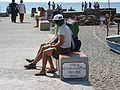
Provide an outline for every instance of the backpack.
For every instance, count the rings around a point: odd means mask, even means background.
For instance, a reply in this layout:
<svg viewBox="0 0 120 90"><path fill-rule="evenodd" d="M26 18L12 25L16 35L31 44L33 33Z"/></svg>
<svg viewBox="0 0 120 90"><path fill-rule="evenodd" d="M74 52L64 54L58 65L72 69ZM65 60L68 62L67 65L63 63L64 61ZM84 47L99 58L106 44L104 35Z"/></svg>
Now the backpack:
<svg viewBox="0 0 120 90"><path fill-rule="evenodd" d="M78 36L76 36L72 35L71 47L71 51L79 51L79 50L81 46L81 40L78 39Z"/></svg>
<svg viewBox="0 0 120 90"><path fill-rule="evenodd" d="M66 22L66 23L70 30L71 30L72 36L71 49L71 51L79 51L79 50L81 46L81 40L78 39L79 27L78 22L77 22L74 20L69 20L67 21Z"/></svg>

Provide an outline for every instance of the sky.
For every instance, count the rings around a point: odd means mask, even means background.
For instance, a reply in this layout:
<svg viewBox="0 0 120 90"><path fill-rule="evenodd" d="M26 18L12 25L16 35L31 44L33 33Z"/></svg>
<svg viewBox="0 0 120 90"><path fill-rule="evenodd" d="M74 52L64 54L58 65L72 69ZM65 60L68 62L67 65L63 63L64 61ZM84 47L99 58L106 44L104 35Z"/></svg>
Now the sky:
<svg viewBox="0 0 120 90"><path fill-rule="evenodd" d="M108 2L108 0L22 0L25 2L48 2L49 1L54 2L52 1L57 2L83 2L85 1L90 2L88 1L97 2ZM110 2L120 2L120 0L110 0ZM11 2L13 0L0 0L1 1L7 2ZM16 0L14 1L19 2L21 0Z"/></svg>

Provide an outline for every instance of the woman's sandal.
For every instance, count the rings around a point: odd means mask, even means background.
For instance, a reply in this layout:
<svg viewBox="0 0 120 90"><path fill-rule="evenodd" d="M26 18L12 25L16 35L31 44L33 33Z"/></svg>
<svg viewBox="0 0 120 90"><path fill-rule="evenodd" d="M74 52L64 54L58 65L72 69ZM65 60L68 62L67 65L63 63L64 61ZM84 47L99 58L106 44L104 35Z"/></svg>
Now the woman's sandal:
<svg viewBox="0 0 120 90"><path fill-rule="evenodd" d="M36 73L35 76L46 76L46 73L44 73L38 72L40 73Z"/></svg>

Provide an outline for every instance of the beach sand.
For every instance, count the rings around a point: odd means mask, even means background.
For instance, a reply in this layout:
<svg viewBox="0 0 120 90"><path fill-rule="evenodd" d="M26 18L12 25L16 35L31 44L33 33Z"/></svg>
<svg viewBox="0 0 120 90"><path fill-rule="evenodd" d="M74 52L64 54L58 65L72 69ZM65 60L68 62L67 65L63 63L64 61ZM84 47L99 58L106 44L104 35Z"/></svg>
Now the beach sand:
<svg viewBox="0 0 120 90"><path fill-rule="evenodd" d="M89 59L89 79L92 84L95 88L97 90L120 90L120 54L116 54L118 53L112 51L108 48L106 43L105 40L107 34L106 34L107 29L103 26L80 26L80 30L79 37L81 39L82 43L81 51L87 54L87 55ZM111 28L109 28L109 35L116 34L117 34L117 27L115 26L111 26Z"/></svg>

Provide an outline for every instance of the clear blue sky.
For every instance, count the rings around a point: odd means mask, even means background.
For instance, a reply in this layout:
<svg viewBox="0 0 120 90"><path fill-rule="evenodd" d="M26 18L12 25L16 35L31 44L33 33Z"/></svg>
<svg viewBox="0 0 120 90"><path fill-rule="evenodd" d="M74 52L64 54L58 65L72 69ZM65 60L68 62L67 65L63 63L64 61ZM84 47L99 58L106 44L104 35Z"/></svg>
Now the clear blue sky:
<svg viewBox="0 0 120 90"><path fill-rule="evenodd" d="M90 2L88 1L97 2L108 2L108 0L22 0L25 2L48 2L49 1L54 2L52 1L57 2L83 2L85 1ZM110 0L110 2L120 2L120 0ZM13 0L0 0L1 1L11 2ZM19 2L21 0L16 0L14 1Z"/></svg>

